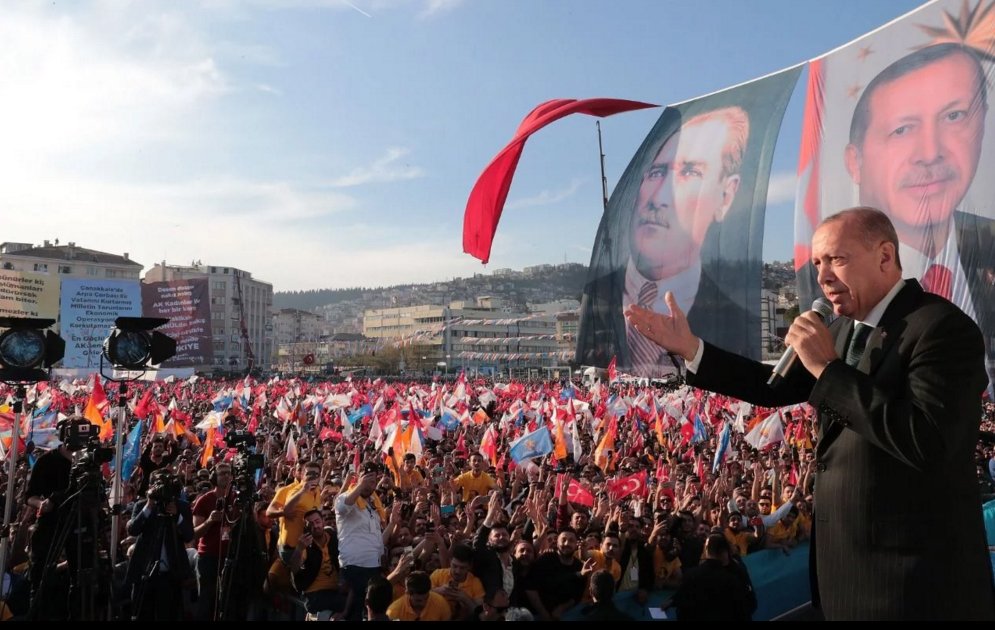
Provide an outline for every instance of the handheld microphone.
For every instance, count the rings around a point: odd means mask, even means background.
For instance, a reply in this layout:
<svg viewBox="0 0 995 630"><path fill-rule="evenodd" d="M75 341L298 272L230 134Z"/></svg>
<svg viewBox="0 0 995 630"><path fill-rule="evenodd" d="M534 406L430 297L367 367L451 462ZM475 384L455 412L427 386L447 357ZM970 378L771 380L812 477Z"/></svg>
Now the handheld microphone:
<svg viewBox="0 0 995 630"><path fill-rule="evenodd" d="M780 384L791 369L797 358L797 356L793 348L789 346L785 351L775 366L771 375L767 383L769 387L776 387ZM827 322L832 316L833 310L831 303L824 297L819 297L813 303L811 309L818 315L823 322Z"/></svg>

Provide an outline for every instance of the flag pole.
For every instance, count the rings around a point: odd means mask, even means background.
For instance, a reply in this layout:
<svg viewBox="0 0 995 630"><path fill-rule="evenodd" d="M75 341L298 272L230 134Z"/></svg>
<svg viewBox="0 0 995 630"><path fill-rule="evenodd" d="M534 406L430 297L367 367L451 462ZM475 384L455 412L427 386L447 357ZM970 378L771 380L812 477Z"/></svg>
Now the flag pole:
<svg viewBox="0 0 995 630"><path fill-rule="evenodd" d="M603 210L606 211L608 203L607 186L607 181L605 173L605 155L603 151L602 137L601 133L600 120L597 120L596 123L598 138L600 161L601 180L603 196Z"/></svg>

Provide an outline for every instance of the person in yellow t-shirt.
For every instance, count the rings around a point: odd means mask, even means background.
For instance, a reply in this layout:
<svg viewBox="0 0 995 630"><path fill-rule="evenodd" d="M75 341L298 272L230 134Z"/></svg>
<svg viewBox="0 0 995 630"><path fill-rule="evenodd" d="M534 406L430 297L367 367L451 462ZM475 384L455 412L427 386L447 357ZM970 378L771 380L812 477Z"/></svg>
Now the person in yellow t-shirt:
<svg viewBox="0 0 995 630"><path fill-rule="evenodd" d="M414 453L407 453L404 457L400 468L394 470L395 484L399 490L406 492L410 492L416 488L421 486L425 483L425 479L421 472L416 466L416 457Z"/></svg>
<svg viewBox="0 0 995 630"><path fill-rule="evenodd" d="M604 535L599 548L591 550L583 554L582 559L594 559L594 571L608 571L616 584L622 577L622 568L618 560L618 555L621 550L620 538L616 530L610 529ZM589 603L594 600L589 587L584 590L583 601Z"/></svg>
<svg viewBox="0 0 995 630"><path fill-rule="evenodd" d="M295 586L305 599L307 612L314 613L329 610L337 613L343 611L346 601L345 591L340 587L339 576L338 548L336 538L330 529L326 529L321 512L315 509L308 512L305 516L304 530L293 550L289 564Z"/></svg>
<svg viewBox="0 0 995 630"><path fill-rule="evenodd" d="M416 571L408 575L405 581L406 594L393 602L387 609L387 616L394 621L449 621L451 617L451 611L449 605L443 596L431 591L431 580L426 572Z"/></svg>
<svg viewBox="0 0 995 630"><path fill-rule="evenodd" d="M476 607L481 605L485 592L480 579L473 575L470 570L473 562L473 550L465 544L456 544L452 550L452 556L449 562L449 568L441 568L434 571L431 575L431 581L434 592L444 596L451 609L453 619L464 619L470 616Z"/></svg>
<svg viewBox="0 0 995 630"><path fill-rule="evenodd" d="M321 505L319 489L320 465L316 462L307 462L302 466L300 480L278 490L266 512L271 518L279 517L280 532L278 546L281 558L289 564L290 557L297 542L304 529L304 515L311 510L319 509Z"/></svg>
<svg viewBox="0 0 995 630"><path fill-rule="evenodd" d="M798 517L799 512L797 507L792 506L786 515L773 526L767 530L767 535L765 544L766 548L781 548L786 551L796 545L798 541L799 529Z"/></svg>
<svg viewBox="0 0 995 630"><path fill-rule="evenodd" d="M727 525L723 532L734 552L741 557L745 557L748 552L750 544L755 541L755 536L747 530L743 530L743 518L741 514L737 512L732 512L727 519Z"/></svg>
<svg viewBox="0 0 995 630"><path fill-rule="evenodd" d="M469 463L471 470L460 475L453 480L453 485L462 489L464 501L469 501L475 497L485 495L492 489L496 487L494 479L487 473L483 471L483 457L478 453L473 453L469 459Z"/></svg>

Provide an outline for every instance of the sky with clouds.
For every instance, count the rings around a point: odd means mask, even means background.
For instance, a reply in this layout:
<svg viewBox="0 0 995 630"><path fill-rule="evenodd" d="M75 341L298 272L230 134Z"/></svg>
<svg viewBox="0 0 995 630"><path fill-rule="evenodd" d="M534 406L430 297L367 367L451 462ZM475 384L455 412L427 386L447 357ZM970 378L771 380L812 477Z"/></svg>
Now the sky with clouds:
<svg viewBox="0 0 995 630"><path fill-rule="evenodd" d="M756 0L704 0L694 3L654 0L377 0L25 1L5 3L0 29L0 241L41 243L45 239L129 255L147 268L160 261L240 267L284 290L423 282L548 262L588 262L602 208L595 119L583 115L564 119L536 134L526 146L487 267L462 252L461 229L466 198L478 174L536 104L554 98L616 97L663 104L679 102L766 74L822 54L916 7L914 0ZM803 80L792 99L775 155L765 238L765 259L789 259ZM607 177L611 189L660 112L646 109L602 121Z"/></svg>

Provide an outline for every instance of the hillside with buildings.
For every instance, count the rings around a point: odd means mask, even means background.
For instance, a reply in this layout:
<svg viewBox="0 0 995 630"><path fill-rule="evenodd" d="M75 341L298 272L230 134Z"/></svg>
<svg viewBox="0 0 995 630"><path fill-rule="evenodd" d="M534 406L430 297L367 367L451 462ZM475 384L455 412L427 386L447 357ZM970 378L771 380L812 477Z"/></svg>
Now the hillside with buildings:
<svg viewBox="0 0 995 630"><path fill-rule="evenodd" d="M334 289L274 293L274 309L290 308L314 312L322 316L329 331L340 332L363 332L363 311L426 304L447 304L458 301L471 302L484 295L499 298L507 312L527 312L529 304L552 302L563 299L580 300L587 273L586 266L574 263L537 265L520 270L498 269L489 274L480 273L468 278L457 278L425 284L409 284L389 287Z"/></svg>

